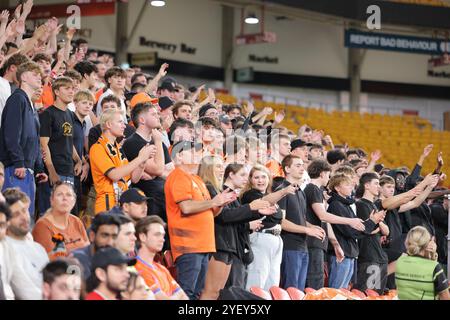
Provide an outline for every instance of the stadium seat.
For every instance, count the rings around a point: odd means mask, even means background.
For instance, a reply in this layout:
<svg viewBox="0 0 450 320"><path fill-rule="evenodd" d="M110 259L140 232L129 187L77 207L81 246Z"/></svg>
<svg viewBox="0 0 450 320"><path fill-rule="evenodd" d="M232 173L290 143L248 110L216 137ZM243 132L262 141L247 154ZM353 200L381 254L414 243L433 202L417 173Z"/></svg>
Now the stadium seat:
<svg viewBox="0 0 450 320"><path fill-rule="evenodd" d="M298 289L294 287L290 287L286 290L289 295L292 301L293 300L303 300L304 296L305 298L305 293Z"/></svg>
<svg viewBox="0 0 450 320"><path fill-rule="evenodd" d="M370 289L366 289L365 292L365 294L369 297L376 297L381 296L374 290Z"/></svg>
<svg viewBox="0 0 450 320"><path fill-rule="evenodd" d="M350 291L362 299L365 299L366 297L366 295L364 293L357 289L353 289Z"/></svg>
<svg viewBox="0 0 450 320"><path fill-rule="evenodd" d="M273 300L291 300L290 296L287 291L279 287L275 286L274 286L270 288L270 292L272 296Z"/></svg>
<svg viewBox="0 0 450 320"><path fill-rule="evenodd" d="M272 297L270 293L258 287L251 287L250 290L250 292L266 300L272 300Z"/></svg>

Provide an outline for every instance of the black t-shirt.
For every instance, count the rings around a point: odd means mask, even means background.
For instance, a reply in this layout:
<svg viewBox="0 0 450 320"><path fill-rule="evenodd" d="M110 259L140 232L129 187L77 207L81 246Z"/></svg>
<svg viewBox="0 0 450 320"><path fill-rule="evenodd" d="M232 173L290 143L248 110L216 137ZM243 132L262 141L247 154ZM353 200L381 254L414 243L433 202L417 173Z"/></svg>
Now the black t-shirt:
<svg viewBox="0 0 450 320"><path fill-rule="evenodd" d="M368 235L359 241L359 248L360 250L358 260L359 262L380 263L380 264L388 262L388 258L386 253L383 250L381 246L381 233L379 232L376 234ZM370 215L373 210L378 211L378 209L374 203L366 199L362 198L356 202L357 215L359 219L365 220L369 219Z"/></svg>
<svg viewBox="0 0 450 320"><path fill-rule="evenodd" d="M435 227L436 235L436 240L438 257L438 261L443 264L447 264L447 258L448 252L447 247L448 247L447 243L448 223L448 212L441 203L435 203L430 206L432 215L433 222Z"/></svg>
<svg viewBox="0 0 450 320"><path fill-rule="evenodd" d="M281 221L283 217L282 212L281 210L277 210L275 214L267 216L266 217L262 222L264 226L263 229L266 229L271 228L278 224L281 224ZM251 189L243 194L241 202L243 204L248 204L255 200L263 198L265 195L261 192L255 189Z"/></svg>
<svg viewBox="0 0 450 320"><path fill-rule="evenodd" d="M285 210L285 218L294 224L306 227L306 200L304 192L300 189L294 194L290 194L282 198L278 203L280 209ZM302 233L296 233L288 232L283 230L281 234L283 241L283 250L307 251L306 237L307 238L306 234ZM284 188L290 185L289 181L284 180L279 187Z"/></svg>
<svg viewBox="0 0 450 320"><path fill-rule="evenodd" d="M86 127L86 123L84 119L82 123L76 114L72 112L74 129L73 130L73 142L76 150L80 158L82 158L84 154L84 137L85 139L84 132L84 128Z"/></svg>
<svg viewBox="0 0 450 320"><path fill-rule="evenodd" d="M314 184L310 183L305 187L304 192L306 200L307 207L306 216L307 222L308 222L316 226L319 226L327 232L327 227L326 223L321 221L314 212L312 205L315 203L324 203L323 190ZM314 237L307 237L307 242L308 248L320 248L327 251L328 243L328 238L325 238L323 242Z"/></svg>
<svg viewBox="0 0 450 320"><path fill-rule="evenodd" d="M151 180L141 180L137 183L132 185L142 190L153 202L157 202L165 207L164 186L165 180L161 177L157 177ZM154 145L153 141L147 141L137 133L135 133L128 137L125 141L122 148L123 151L129 162L138 157L139 152L143 147L149 143ZM164 152L165 164L171 163L171 159L167 147L162 143L163 148Z"/></svg>
<svg viewBox="0 0 450 320"><path fill-rule="evenodd" d="M411 213L412 227L418 226L422 226L425 227L432 236L435 236L435 229L433 224L431 210L427 203L423 202L419 207L415 208L410 211Z"/></svg>
<svg viewBox="0 0 450 320"><path fill-rule="evenodd" d="M62 111L54 106L50 106L39 115L40 125L40 137L50 137L48 145L51 153L51 159L57 174L64 176L74 176L73 149L73 119L71 110Z"/></svg>
<svg viewBox="0 0 450 320"><path fill-rule="evenodd" d="M393 209L386 212L386 216L384 221L389 228L389 234L387 243L383 247L388 256L389 262L393 261L398 259L405 250L404 241L402 234L402 226L400 218L401 213L398 212L398 209ZM385 210L382 206L382 200L379 199L374 202L378 210Z"/></svg>

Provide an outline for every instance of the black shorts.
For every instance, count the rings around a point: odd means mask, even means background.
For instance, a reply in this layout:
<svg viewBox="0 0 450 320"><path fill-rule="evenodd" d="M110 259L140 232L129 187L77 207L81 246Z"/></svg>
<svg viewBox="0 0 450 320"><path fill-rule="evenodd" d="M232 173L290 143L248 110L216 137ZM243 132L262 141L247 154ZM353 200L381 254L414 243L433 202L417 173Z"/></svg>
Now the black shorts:
<svg viewBox="0 0 450 320"><path fill-rule="evenodd" d="M212 255L216 261L219 261L224 263L227 265L231 265L233 261L233 256L234 254L230 252L220 251L218 251Z"/></svg>

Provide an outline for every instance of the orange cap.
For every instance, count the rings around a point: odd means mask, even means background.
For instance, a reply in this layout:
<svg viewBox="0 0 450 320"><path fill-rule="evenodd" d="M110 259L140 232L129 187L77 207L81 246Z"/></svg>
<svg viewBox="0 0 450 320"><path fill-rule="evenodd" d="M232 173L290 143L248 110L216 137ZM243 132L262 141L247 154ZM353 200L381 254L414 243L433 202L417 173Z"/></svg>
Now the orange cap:
<svg viewBox="0 0 450 320"><path fill-rule="evenodd" d="M140 103L144 103L148 102L154 104L158 102L158 100L156 97L155 99L151 98L148 94L144 92L141 92L134 95L130 102L130 106L132 110L136 105Z"/></svg>

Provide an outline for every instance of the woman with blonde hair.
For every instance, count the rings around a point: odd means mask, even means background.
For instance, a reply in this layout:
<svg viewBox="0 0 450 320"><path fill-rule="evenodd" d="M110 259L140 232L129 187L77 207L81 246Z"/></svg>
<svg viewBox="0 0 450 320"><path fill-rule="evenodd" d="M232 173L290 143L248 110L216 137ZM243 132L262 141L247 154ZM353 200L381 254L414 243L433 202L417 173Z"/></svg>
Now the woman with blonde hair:
<svg viewBox="0 0 450 320"><path fill-rule="evenodd" d="M436 244L427 229L421 226L416 226L409 231L405 243L407 254L400 257L396 263L395 278L399 300L450 300L449 289L448 291L449 284L441 265L437 261Z"/></svg>
<svg viewBox="0 0 450 320"><path fill-rule="evenodd" d="M263 227L250 235L250 242L254 257L253 262L248 265L248 275L246 289L249 289L254 286L259 287L265 290L269 290L273 286L279 286L280 278L280 269L282 257L283 242L280 236L281 232L281 222L284 215L279 207L274 215L262 217ZM274 205L286 195L295 193L297 189L295 185L290 185L282 189L271 193L272 179L269 171L265 166L257 165L251 169L246 187L242 190L242 196L241 201L243 205L259 199L267 201Z"/></svg>
<svg viewBox="0 0 450 320"><path fill-rule="evenodd" d="M218 299L220 290L224 288L227 282L233 264L240 259L238 251L237 235L239 226L250 221L259 219L261 214L266 215L274 214L276 210L268 201L260 200L256 200L246 205L241 205L236 195L236 199L222 208L215 217L215 229L216 251L209 260L205 283L205 287L200 299L205 300ZM234 192L244 185L246 176L244 165L240 164L230 164L224 172L224 166L222 158L218 156L207 156L202 159L199 169L199 175L205 183L212 198L224 189ZM241 286L245 286L242 279Z"/></svg>

